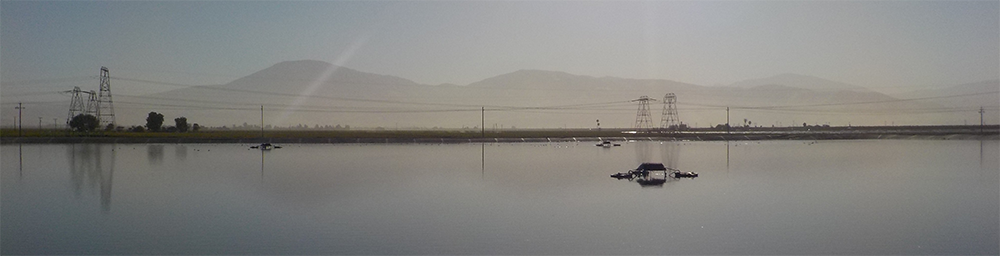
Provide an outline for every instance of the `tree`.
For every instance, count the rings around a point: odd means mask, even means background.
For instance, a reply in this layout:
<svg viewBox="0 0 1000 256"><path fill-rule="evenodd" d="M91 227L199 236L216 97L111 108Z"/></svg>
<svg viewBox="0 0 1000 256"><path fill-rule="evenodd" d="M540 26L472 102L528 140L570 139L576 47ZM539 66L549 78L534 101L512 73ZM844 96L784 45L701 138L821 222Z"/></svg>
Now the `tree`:
<svg viewBox="0 0 1000 256"><path fill-rule="evenodd" d="M196 123L194 123L191 128L192 131L196 132L200 130L200 125Z"/></svg>
<svg viewBox="0 0 1000 256"><path fill-rule="evenodd" d="M87 114L81 114L72 118L69 124L71 128L77 131L87 131L87 132L95 130L99 125L98 119L95 116Z"/></svg>
<svg viewBox="0 0 1000 256"><path fill-rule="evenodd" d="M162 126L164 118L163 115L155 112L150 112L147 117L146 120L146 126L149 131L156 132L160 130Z"/></svg>
<svg viewBox="0 0 1000 256"><path fill-rule="evenodd" d="M187 132L189 128L186 117L180 117L174 119L176 128L178 132Z"/></svg>

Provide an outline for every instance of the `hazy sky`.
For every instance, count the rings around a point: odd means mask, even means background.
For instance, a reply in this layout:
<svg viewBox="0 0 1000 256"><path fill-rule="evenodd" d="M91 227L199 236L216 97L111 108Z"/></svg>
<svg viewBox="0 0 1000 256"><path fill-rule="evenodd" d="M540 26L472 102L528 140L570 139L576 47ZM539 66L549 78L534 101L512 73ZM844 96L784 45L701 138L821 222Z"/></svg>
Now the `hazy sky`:
<svg viewBox="0 0 1000 256"><path fill-rule="evenodd" d="M499 1L491 2L409 1L405 2L367 1L343 2L321 1L272 2L216 1L123 2L119 1L3 1L0 5L0 75L3 81L15 81L97 75L100 66L109 66L113 75L186 84L225 83L282 61L308 59L320 60L364 71L403 77L425 84L466 84L519 69L545 69L584 75L635 78L660 78L705 85L723 84L784 73L804 74L876 88L958 84L998 78L1000 71L1000 1L742 1L738 2L582 1ZM148 84L133 88L115 88L121 93L141 93Z"/></svg>

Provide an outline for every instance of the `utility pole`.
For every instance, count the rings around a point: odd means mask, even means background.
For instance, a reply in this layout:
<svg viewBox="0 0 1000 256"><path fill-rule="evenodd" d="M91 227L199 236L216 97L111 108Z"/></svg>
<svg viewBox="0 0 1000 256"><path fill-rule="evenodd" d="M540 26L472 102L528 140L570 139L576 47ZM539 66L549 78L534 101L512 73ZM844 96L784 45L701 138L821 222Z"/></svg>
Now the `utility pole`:
<svg viewBox="0 0 1000 256"><path fill-rule="evenodd" d="M39 121L38 128L40 131L42 128L42 117L38 117Z"/></svg>
<svg viewBox="0 0 1000 256"><path fill-rule="evenodd" d="M727 117L726 128L727 134L730 133L730 110L728 106L726 109L727 113Z"/></svg>
<svg viewBox="0 0 1000 256"><path fill-rule="evenodd" d="M263 113L264 109L262 104L261 107L261 138L264 138L264 122Z"/></svg>
<svg viewBox="0 0 1000 256"><path fill-rule="evenodd" d="M19 102L17 107L14 108L18 110L18 136L20 137L22 136L22 132L21 123L23 122L22 117L22 111L24 108L21 102Z"/></svg>
<svg viewBox="0 0 1000 256"><path fill-rule="evenodd" d="M984 121L983 116L985 112L983 107L982 106L978 112L979 114L980 112L981 120L980 131L982 134L984 127Z"/></svg>

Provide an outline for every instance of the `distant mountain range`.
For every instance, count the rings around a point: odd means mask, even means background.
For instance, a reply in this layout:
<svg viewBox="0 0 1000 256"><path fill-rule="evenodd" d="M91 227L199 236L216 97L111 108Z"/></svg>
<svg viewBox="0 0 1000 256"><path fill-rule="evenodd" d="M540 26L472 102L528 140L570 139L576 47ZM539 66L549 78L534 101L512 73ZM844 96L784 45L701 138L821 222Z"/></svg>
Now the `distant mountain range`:
<svg viewBox="0 0 1000 256"><path fill-rule="evenodd" d="M424 85L401 77L368 73L319 61L306 60L282 62L226 84L198 86L149 95L143 100L150 104L147 109L137 108L138 114L150 111L166 112L170 116L186 116L190 121L212 126L254 124L260 123L259 105L264 105L266 123L284 126L302 124L310 126L343 124L355 127L423 127L472 128L480 125L484 107L487 128L516 126L520 128L595 127L598 119L603 127L631 127L635 120L638 104L626 102L644 95L661 100L665 93L676 93L681 121L702 127L726 122L726 106L730 107L730 123L743 125L743 119L765 126L786 126L800 123L843 125L882 124L888 122L922 124L960 123L960 119L917 113L921 109L976 105L992 99L995 106L998 95L991 94L978 101L957 98L945 101L900 101L910 97L934 97L962 92L977 93L1000 90L1000 85L996 80L939 90L931 90L890 96L855 85L804 75L786 74L737 82L727 86L705 86L661 79L637 79L585 76L556 71L520 70L465 85ZM658 124L662 104L651 105L654 124Z"/></svg>
<svg viewBox="0 0 1000 256"><path fill-rule="evenodd" d="M734 83L728 86L739 88L756 88L760 87L769 88L781 88L785 87L827 92L843 91L866 92L873 92L863 87L846 83L828 80L816 77L804 75L786 73L770 77L757 79L746 80Z"/></svg>
<svg viewBox="0 0 1000 256"><path fill-rule="evenodd" d="M940 98L929 100L943 106L957 108L979 107L983 106L988 107L995 107L1000 105L1000 99L997 94L990 94L985 92L995 92L1000 91L1000 80L988 80L978 82L970 83L935 89L929 89L897 94L893 94L894 97L902 99L913 99ZM980 94L973 96L953 97L964 95L972 95L974 94Z"/></svg>
<svg viewBox="0 0 1000 256"><path fill-rule="evenodd" d="M985 107L987 123L999 123L1000 79L957 85L929 86L924 90L901 93L885 94L859 86L805 75L785 74L737 82L729 85L706 86L663 79L636 79L577 75L559 71L521 70L499 75L466 85L443 84L435 85L420 84L402 77L370 73L319 61L306 60L282 62L224 84L195 86L147 95L115 95L115 105L118 124L127 126L143 124L147 113L154 111L164 114L168 124L176 117L187 117L190 122L208 126L259 125L263 105L265 123L284 127L300 125L349 125L362 128L444 128L479 127L484 117L486 127L551 128L595 128L599 119L602 127L633 127L638 105L629 101L645 95L660 100L666 92L676 94L681 122L701 128L726 122L726 107L730 108L729 117L732 125L742 125L745 121L764 126L785 126L807 124L856 125L908 124L958 124L979 122L978 107ZM60 103L31 105L25 115L42 118L44 127L53 127L52 117L60 125L65 122L68 100L62 95L42 95L28 100ZM663 105L657 101L650 105L653 124L658 124ZM2 110L6 126L17 113L12 108ZM131 81L114 80L112 88Z"/></svg>

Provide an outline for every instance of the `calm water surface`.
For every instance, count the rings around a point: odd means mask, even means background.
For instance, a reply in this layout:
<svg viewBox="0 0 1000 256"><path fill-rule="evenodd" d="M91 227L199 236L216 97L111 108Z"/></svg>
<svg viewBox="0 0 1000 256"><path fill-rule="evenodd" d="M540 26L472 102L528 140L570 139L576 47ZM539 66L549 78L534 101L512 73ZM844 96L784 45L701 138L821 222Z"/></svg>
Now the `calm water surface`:
<svg viewBox="0 0 1000 256"><path fill-rule="evenodd" d="M4 254L1000 254L1000 175L998 141L879 141L657 142L636 142L605 150L589 143L408 145L372 144L323 145L291 144L265 153L236 144L2 145L0 248ZM661 162L672 167L700 173L700 178L669 179L660 186L643 187L634 181L612 179L608 175L632 168L645 161Z"/></svg>

